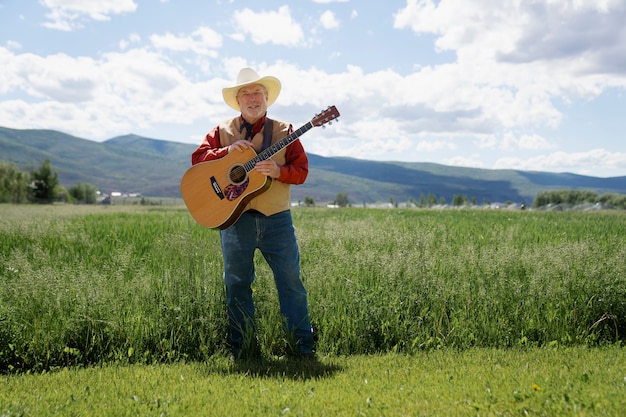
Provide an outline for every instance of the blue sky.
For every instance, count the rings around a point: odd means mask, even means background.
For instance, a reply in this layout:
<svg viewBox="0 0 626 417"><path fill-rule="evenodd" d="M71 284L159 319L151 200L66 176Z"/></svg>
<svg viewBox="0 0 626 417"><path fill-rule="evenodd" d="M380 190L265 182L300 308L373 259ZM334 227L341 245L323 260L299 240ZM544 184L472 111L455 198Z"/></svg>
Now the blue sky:
<svg viewBox="0 0 626 417"><path fill-rule="evenodd" d="M86 139L100 141L131 133L151 138L197 144L214 125L236 114L222 102L221 88L233 85L240 67L251 66L262 75L274 75L282 81L283 90L268 115L300 127L328 105L335 104L343 117L327 129L313 129L300 139L309 152L327 156L349 156L364 159L427 162L492 169L513 169L575 173L604 177L626 175L626 47L626 3L622 0L390 0L377 2L361 0L240 1L236 0L0 0L0 126L21 129L54 129Z"/></svg>

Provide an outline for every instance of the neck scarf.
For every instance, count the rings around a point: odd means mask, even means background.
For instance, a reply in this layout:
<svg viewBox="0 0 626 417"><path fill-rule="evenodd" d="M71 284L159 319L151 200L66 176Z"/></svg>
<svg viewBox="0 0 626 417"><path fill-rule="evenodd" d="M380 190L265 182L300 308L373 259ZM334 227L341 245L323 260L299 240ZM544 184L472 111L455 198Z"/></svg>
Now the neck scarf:
<svg viewBox="0 0 626 417"><path fill-rule="evenodd" d="M265 115L262 117L253 124L248 123L245 119L241 116L242 123L239 130L241 134L245 128L246 131L243 140L251 140L255 135L261 131L265 123L266 117Z"/></svg>

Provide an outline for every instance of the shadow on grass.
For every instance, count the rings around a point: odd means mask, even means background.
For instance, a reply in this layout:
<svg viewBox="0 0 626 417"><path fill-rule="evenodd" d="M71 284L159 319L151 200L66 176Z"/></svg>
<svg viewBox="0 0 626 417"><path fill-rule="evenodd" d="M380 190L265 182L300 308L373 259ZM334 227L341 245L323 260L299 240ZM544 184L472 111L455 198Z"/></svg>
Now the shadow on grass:
<svg viewBox="0 0 626 417"><path fill-rule="evenodd" d="M231 363L230 367L224 370L225 373L230 373L245 374L253 377L266 378L285 378L297 381L302 381L312 379L329 378L344 369L336 363L332 363L332 359L325 358L322 362L318 359L305 359L294 357L275 357L269 358L261 357L263 358L245 359Z"/></svg>

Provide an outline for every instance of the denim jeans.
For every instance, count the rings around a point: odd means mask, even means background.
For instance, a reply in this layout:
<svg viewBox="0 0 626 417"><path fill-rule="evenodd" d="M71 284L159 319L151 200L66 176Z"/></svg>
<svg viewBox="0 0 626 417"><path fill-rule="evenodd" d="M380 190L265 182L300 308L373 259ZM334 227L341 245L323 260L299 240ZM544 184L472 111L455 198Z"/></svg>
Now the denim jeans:
<svg viewBox="0 0 626 417"><path fill-rule="evenodd" d="M255 310L251 286L255 278L254 256L255 250L259 249L273 272L279 299L280 310L284 320L285 331L292 335L297 353L307 353L313 350L313 334L309 316L307 294L300 276L300 256L290 211L284 211L271 216L265 216L257 212L244 212L232 226L220 232L224 266L224 281L226 288L226 298L232 347L235 353L244 346L244 338L254 332L254 318Z"/></svg>

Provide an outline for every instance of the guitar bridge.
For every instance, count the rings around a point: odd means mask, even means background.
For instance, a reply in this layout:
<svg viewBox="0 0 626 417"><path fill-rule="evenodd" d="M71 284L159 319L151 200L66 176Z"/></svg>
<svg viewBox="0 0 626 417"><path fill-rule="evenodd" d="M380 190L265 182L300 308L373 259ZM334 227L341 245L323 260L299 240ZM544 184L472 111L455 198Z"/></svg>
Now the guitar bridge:
<svg viewBox="0 0 626 417"><path fill-rule="evenodd" d="M213 189L217 195L222 201L225 197L217 181L213 175L210 179Z"/></svg>

